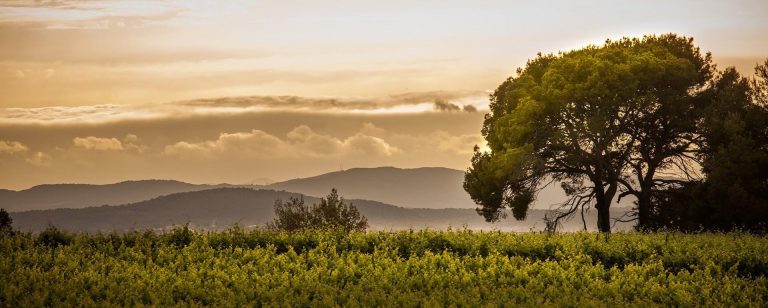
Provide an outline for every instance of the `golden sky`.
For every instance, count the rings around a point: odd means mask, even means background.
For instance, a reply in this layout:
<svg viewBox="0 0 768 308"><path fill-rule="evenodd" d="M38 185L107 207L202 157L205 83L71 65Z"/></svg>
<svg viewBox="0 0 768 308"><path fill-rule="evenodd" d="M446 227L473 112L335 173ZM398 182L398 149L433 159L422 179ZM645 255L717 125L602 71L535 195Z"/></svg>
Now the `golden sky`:
<svg viewBox="0 0 768 308"><path fill-rule="evenodd" d="M768 55L768 1L240 1L79 1L0 1L0 169L0 188L19 189L42 183L67 182L105 183L129 179L164 178L203 183L220 182L245 183L293 178L351 167L393 165L402 167L443 166L461 169L467 168L473 145L482 143L479 132L489 92L539 51L547 53L576 48L610 38L672 32L693 37L703 51L711 51L720 66L735 66L744 73Z"/></svg>

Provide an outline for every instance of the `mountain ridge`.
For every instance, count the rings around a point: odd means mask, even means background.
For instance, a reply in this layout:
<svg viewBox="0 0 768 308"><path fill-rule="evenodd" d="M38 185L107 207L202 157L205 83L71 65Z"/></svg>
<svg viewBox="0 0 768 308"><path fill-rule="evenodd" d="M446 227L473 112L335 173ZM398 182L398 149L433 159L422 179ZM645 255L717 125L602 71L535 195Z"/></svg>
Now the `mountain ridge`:
<svg viewBox="0 0 768 308"><path fill-rule="evenodd" d="M68 231L87 232L102 232L153 229L165 229L171 226L189 223L200 230L219 230L228 228L237 223L247 226L261 227L274 218L274 200L287 200L291 197L299 197L303 195L295 193L265 189L241 188L215 188L207 190L177 193L130 204L107 206L97 206L75 209L60 209L36 210L10 213L16 227L23 231L39 231L51 224ZM358 208L363 215L367 217L372 230L405 230L415 228L444 229L448 227L487 230L500 230L522 232L544 227L542 220L546 211L530 209L527 221L504 220L494 224L488 223L472 209L413 209L400 207L376 201L355 199L345 199ZM564 224L564 228L571 231L580 229L580 220L574 219ZM319 202L319 197L303 196L305 202L311 204ZM595 217L588 217L588 226L594 226ZM624 212L616 210L614 215L619 218Z"/></svg>
<svg viewBox="0 0 768 308"><path fill-rule="evenodd" d="M118 205L143 201L169 194L225 187L267 188L295 192L311 196L324 196L332 187L344 192L346 197L380 201L405 207L422 208L440 208L439 200L451 207L474 208L474 204L462 189L463 171L441 167L401 168L393 167L376 167L374 168L354 168L303 178L298 178L266 185L208 184L195 184L169 179L131 180L108 184L81 184L77 183L41 184L22 190L0 190L0 206L11 212L63 208L80 208L105 205ZM387 182L411 183L409 187L401 185L395 189L381 190ZM387 194L398 196L390 199ZM345 177L353 180L338 180ZM356 185L347 185L352 181Z"/></svg>
<svg viewBox="0 0 768 308"><path fill-rule="evenodd" d="M408 208L428 208L435 209L448 208L475 209L477 206L463 189L464 171L442 167L399 168L395 167L376 167L374 168L354 168L326 173L304 178L298 178L266 185L204 184L193 184L180 181L159 179L123 181L118 183L98 185L90 184L43 184L21 191L0 190L0 207L12 212L61 208L81 208L93 206L130 204L152 199L160 196L183 192L198 191L226 187L239 187L281 190L316 197L323 196L333 188L338 189L345 198L371 200ZM538 195L532 207L536 209L547 209L552 204L560 203L566 199L562 190L556 185L548 185ZM625 206L632 201L626 198L622 202Z"/></svg>
<svg viewBox="0 0 768 308"><path fill-rule="evenodd" d="M0 207L4 208L10 212L64 208L80 208L104 205L117 205L142 201L165 195L182 192L205 190L220 187L243 187L238 185L222 184L213 185L207 184L192 184L175 180L153 180L141 180L125 181L109 184L84 184L70 183L37 185L27 189L16 191L8 190L0 191Z"/></svg>
<svg viewBox="0 0 768 308"><path fill-rule="evenodd" d="M315 176L284 181L265 186L267 188L284 190L314 196L322 195L332 188L336 188L349 198L355 198L373 200L409 208L475 208L476 206L463 189L464 171L442 167L401 168L387 166L372 168L352 168L340 171L331 172Z"/></svg>

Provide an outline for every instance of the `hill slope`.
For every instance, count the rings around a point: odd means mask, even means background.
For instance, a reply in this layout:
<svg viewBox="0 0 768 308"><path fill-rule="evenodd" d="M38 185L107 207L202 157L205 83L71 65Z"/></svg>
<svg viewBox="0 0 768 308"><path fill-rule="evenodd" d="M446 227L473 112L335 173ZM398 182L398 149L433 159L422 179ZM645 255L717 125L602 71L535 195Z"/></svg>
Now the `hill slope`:
<svg viewBox="0 0 768 308"><path fill-rule="evenodd" d="M273 219L273 204L276 199L286 200L290 197L298 197L298 194L283 191L265 190L257 190L246 188L220 188L210 190L179 193L132 204L117 206L104 206L79 209L64 209L18 212L11 213L15 227L23 231L40 231L50 223L65 230L86 232L139 229L155 229L184 224L188 222L196 228L203 229L220 229L229 227L236 223L246 226L262 226ZM408 209L370 200L349 200L366 216L372 229L379 230L421 228L444 229L448 227L459 228L465 226L471 229L497 229L511 231L526 231L543 228L542 218L545 212L541 210L531 210L526 221L520 222L509 219L495 224L487 223L473 209ZM579 219L575 219L564 226L566 230L577 230L582 227ZM305 196L305 201L310 204L318 202L318 198ZM594 226L594 217L589 217L588 226ZM624 213L616 209L617 217Z"/></svg>
<svg viewBox="0 0 768 308"><path fill-rule="evenodd" d="M342 195L349 198L358 198L378 201L409 208L475 208L475 205L463 189L464 171L445 168L427 168L405 169L390 167L380 167L378 168L355 168L307 178L296 179L272 184L266 187L273 189L289 191L314 196L322 196L326 194L333 188L337 188Z"/></svg>
<svg viewBox="0 0 768 308"><path fill-rule="evenodd" d="M429 208L433 209L452 208L475 209L477 206L463 189L464 171L439 167L431 167L408 169L404 169L392 167L380 167L376 168L355 168L307 178L303 178L275 183L265 187L278 190L284 190L314 196L323 196L333 188L337 188L341 194L350 198L355 198L373 200L408 208ZM560 203L568 199L558 184L554 184L546 187L539 192L533 205L534 209L549 209L550 205ZM622 206L631 206L631 198L625 198L621 201Z"/></svg>
<svg viewBox="0 0 768 308"><path fill-rule="evenodd" d="M18 211L41 210L61 208L80 208L93 206L127 204L146 200L173 193L206 190L218 187L232 187L233 185L224 184L220 185L198 185L170 180L143 180L141 181L126 181L118 183L102 185L80 184L50 184L40 185L21 191L0 190L0 206L11 212Z"/></svg>
<svg viewBox="0 0 768 308"><path fill-rule="evenodd" d="M91 206L114 205L134 203L169 194L229 187L265 188L292 192L317 197L326 195L333 188L337 188L342 196L352 199L374 200L407 208L422 208L439 209L443 208L474 209L475 205L463 188L464 171L445 168L426 168L404 169L389 167L358 168L276 183L266 186L245 186L225 184L213 185L199 185L167 180L130 181L104 185L70 184L41 185L22 191L0 190L0 207L12 212L61 208L82 208ZM532 208L539 209L548 209L549 205L561 202L566 198L561 188L556 185L549 185L539 193ZM632 198L623 198L622 205L631 206Z"/></svg>

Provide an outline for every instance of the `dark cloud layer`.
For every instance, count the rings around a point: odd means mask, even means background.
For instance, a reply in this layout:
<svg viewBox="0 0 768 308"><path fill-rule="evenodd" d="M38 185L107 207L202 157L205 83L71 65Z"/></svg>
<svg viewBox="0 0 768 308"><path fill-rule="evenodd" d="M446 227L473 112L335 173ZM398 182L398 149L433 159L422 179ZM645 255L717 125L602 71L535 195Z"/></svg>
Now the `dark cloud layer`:
<svg viewBox="0 0 768 308"><path fill-rule="evenodd" d="M29 108L0 108L0 121L8 123L23 124L51 124L62 125L86 123L101 123L131 120L156 119L168 119L194 116L224 114L228 115L265 112L324 113L349 114L359 113L378 114L407 113L419 113L437 111L458 111L462 109L459 105L447 102L448 99L467 102L463 107L464 111L477 111L477 106L487 106L487 95L480 90L470 92L433 92L411 93L369 98L320 98L289 96L256 96L213 98L162 104L132 105L123 105L111 104L68 107L64 106Z"/></svg>
<svg viewBox="0 0 768 308"><path fill-rule="evenodd" d="M468 104L463 106L460 106L457 104L452 103L442 99L439 99L434 102L434 110L447 112L460 111L462 110L466 112L475 112L479 110L476 106Z"/></svg>
<svg viewBox="0 0 768 308"><path fill-rule="evenodd" d="M435 111L456 111L461 109L458 105L448 102L448 100L464 99L469 98L477 100L482 103L486 95L484 91L435 91L433 92L422 92L406 93L376 98L311 98L295 96L267 96L233 97L194 100L180 103L180 105L202 107L235 107L239 108L252 107L258 107L305 110L369 110L407 105L414 105L434 101ZM477 107L471 106L470 110L476 111Z"/></svg>

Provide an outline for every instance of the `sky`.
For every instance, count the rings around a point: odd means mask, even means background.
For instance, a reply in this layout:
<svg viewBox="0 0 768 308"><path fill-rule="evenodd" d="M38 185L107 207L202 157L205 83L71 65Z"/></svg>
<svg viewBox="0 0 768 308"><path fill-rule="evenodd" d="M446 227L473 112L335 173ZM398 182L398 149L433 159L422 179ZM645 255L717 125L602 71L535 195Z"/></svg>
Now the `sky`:
<svg viewBox="0 0 768 308"><path fill-rule="evenodd" d="M0 171L0 188L21 189L44 183L104 183L143 179L174 179L197 183L265 183L355 167L395 166L400 167L438 166L467 169L474 145L484 145L480 130L488 102L488 94L538 52L547 53L570 50L612 39L673 32L692 37L701 50L711 52L719 67L733 66L748 76L756 63L768 57L768 1L173 1L78 1L0 1Z"/></svg>

